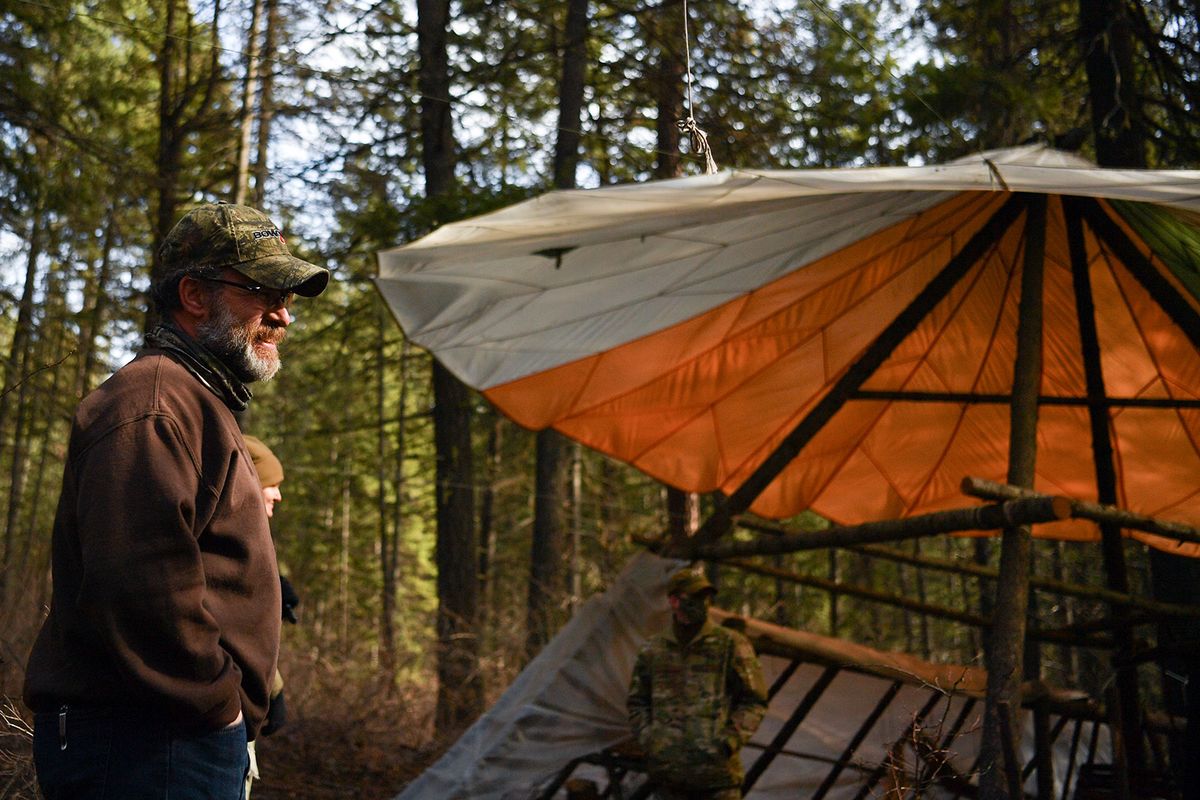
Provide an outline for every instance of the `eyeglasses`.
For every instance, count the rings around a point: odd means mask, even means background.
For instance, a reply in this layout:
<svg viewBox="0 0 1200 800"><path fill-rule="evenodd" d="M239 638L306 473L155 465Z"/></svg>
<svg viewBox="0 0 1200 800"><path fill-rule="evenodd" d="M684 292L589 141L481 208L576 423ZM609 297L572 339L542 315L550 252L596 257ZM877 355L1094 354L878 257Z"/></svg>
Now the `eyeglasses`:
<svg viewBox="0 0 1200 800"><path fill-rule="evenodd" d="M272 310L289 307L294 296L294 292L266 287L258 284L245 284L217 278L205 277L200 277L199 280L226 285L239 289L249 294L266 310Z"/></svg>

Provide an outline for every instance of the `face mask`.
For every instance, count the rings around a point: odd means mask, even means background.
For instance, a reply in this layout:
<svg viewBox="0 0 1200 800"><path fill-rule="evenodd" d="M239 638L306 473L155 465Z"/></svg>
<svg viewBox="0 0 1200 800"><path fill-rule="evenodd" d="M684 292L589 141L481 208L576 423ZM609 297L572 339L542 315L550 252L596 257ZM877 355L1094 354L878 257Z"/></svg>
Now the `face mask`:
<svg viewBox="0 0 1200 800"><path fill-rule="evenodd" d="M681 622L686 625L702 624L706 619L709 602L708 594L698 593L678 598L678 616L682 618Z"/></svg>

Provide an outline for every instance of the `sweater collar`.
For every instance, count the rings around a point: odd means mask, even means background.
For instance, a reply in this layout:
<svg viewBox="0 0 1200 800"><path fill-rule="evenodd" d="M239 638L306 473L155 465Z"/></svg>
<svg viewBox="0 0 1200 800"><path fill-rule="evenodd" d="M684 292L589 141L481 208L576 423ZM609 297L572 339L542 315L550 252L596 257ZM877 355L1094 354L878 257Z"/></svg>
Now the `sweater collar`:
<svg viewBox="0 0 1200 800"><path fill-rule="evenodd" d="M197 341L172 324L162 323L145 336L145 346L164 350L171 354L198 380L208 389L224 401L231 411L238 412L245 410L252 395L247 386L214 354Z"/></svg>

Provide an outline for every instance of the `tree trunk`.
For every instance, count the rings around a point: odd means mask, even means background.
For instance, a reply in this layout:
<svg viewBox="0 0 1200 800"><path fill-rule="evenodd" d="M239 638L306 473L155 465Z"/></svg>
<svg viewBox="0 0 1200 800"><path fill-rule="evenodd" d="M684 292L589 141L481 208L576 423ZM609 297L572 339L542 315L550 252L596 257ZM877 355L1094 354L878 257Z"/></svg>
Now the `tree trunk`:
<svg viewBox="0 0 1200 800"><path fill-rule="evenodd" d="M175 221L183 140L179 125L180 112L176 102L175 65L178 45L175 34L178 0L166 0L165 18L163 38L158 54L159 86L159 111L158 130L159 136L156 155L157 208L151 248L151 274L152 280L161 273L160 247ZM153 315L148 313L147 329Z"/></svg>
<svg viewBox="0 0 1200 800"><path fill-rule="evenodd" d="M0 564L0 580L7 580L12 559L16 532L15 526L16 504L22 490L24 441L24 404L26 393L26 383L33 333L34 294L38 275L38 264L44 245L44 220L39 208L35 208L31 220L24 287L19 303L17 321L4 368L4 385L0 399L0 442L8 447L11 478L4 536L3 560ZM9 439L9 420L15 406L16 421Z"/></svg>
<svg viewBox="0 0 1200 800"><path fill-rule="evenodd" d="M664 0L650 24L647 38L657 50L657 67L652 76L652 88L656 103L656 137L657 149L654 176L661 179L676 177L680 174L680 131L677 125L682 113L685 69L683 57L683 5L675 0Z"/></svg>
<svg viewBox="0 0 1200 800"><path fill-rule="evenodd" d="M1080 0L1079 7L1081 53L1085 61L1097 161L1100 166L1146 168L1145 139L1133 66L1133 41L1124 0Z"/></svg>
<svg viewBox="0 0 1200 800"><path fill-rule="evenodd" d="M571 446L571 486L570 503L572 519L572 548L570 570L570 606L572 615L581 603L583 594L582 575L583 553L582 487L583 477L583 464L581 446L577 442Z"/></svg>
<svg viewBox="0 0 1200 800"><path fill-rule="evenodd" d="M584 94L589 18L588 0L568 0L561 74L559 88L559 116L554 158L554 187L562 189L575 188L581 136L580 126Z"/></svg>
<svg viewBox="0 0 1200 800"><path fill-rule="evenodd" d="M159 79L158 140L155 160L157 199L151 249L151 279L161 274L160 246L176 221L180 199L184 152L188 138L205 119L211 121L212 102L216 88L221 82L220 55L223 51L219 39L221 0L214 1L211 28L210 58L207 77L192 80L191 49L194 45L191 37L177 34L179 7L178 0L167 0L162 42L157 55ZM149 328L154 321L154 313L148 309L145 328ZM189 117L186 112L193 103L198 110L195 116ZM190 19L191 12L185 4L183 14ZM183 65L182 76L176 75L180 61ZM178 53L182 41L184 52Z"/></svg>
<svg viewBox="0 0 1200 800"><path fill-rule="evenodd" d="M920 653L921 657L927 660L931 658L932 645L928 618L922 614L918 620L919 629ZM927 593L924 570L918 567L914 572L918 600L923 604L927 603L928 598ZM921 553L921 539L913 541L913 554L919 557Z"/></svg>
<svg viewBox="0 0 1200 800"><path fill-rule="evenodd" d="M112 269L112 253L118 233L114 207L110 207L106 216L104 238L100 263L88 288L87 308L81 319L79 347L75 380L75 396L82 399L91 389L91 382L96 372L98 350L96 341L103 327L105 316L109 303L109 285Z"/></svg>
<svg viewBox="0 0 1200 800"><path fill-rule="evenodd" d="M453 733L473 720L482 709L482 685L478 667L479 653L477 633L477 551L475 529L469 404L471 400L468 389L435 360L432 367L435 402L434 427L436 458L437 571L439 663L438 668L439 683L436 724L440 735Z"/></svg>
<svg viewBox="0 0 1200 800"><path fill-rule="evenodd" d="M435 721L440 736L453 733L474 719L482 709L482 684L478 668L476 542L473 485L474 476L471 437L471 400L469 390L436 360L432 366L434 435L437 464L436 477L438 632L438 698ZM447 40L450 0L417 0L421 137L426 196L434 199L454 191L455 146L449 102L450 86Z"/></svg>
<svg viewBox="0 0 1200 800"><path fill-rule="evenodd" d="M536 433L536 451L534 519L530 553L530 574L527 605L526 658L531 660L550 639L558 625L568 586L562 560L565 549L565 516L567 470L570 464L568 441L555 430L545 429ZM558 102L559 114L553 166L555 188L574 189L581 137L579 132L584 90L588 20L588 0L569 0L561 65Z"/></svg>
<svg viewBox="0 0 1200 800"><path fill-rule="evenodd" d="M501 462L502 419L493 413L488 430L486 464L487 472L479 516L480 539L478 577L481 610L480 617L481 628L490 630L494 620L496 608L495 595L495 583L496 533L494 519L495 485L500 476Z"/></svg>
<svg viewBox="0 0 1200 800"><path fill-rule="evenodd" d="M261 79L258 112L258 125L257 148L254 169L254 181L253 204L258 208L263 208L265 199L265 189L269 172L269 154L270 134L274 113L274 90L276 41L279 31L278 0L266 0L266 23L263 43L262 58L265 66Z"/></svg>
<svg viewBox="0 0 1200 800"><path fill-rule="evenodd" d="M232 201L240 205L245 204L248 195L250 154L253 124L255 119L254 98L255 86L258 82L260 53L259 48L259 28L263 10L263 0L253 0L252 5L250 27L246 36L246 64L242 87L241 108L234 177L231 193Z"/></svg>
<svg viewBox="0 0 1200 800"><path fill-rule="evenodd" d="M394 549L390 536L400 536L398 528L389 535L387 445L386 419L385 328L387 322L385 309L380 304L376 316L377 333L376 342L376 410L378 423L377 440L377 500L379 555L381 575L381 596L379 626L381 657L381 664L390 681L395 662L394 629L395 599L395 566L390 559Z"/></svg>
<svg viewBox="0 0 1200 800"><path fill-rule="evenodd" d="M565 593L565 572L563 568L565 504L565 473L568 449L566 439L550 428L536 434L536 453L534 521L531 543L530 574L527 609L526 659L532 659L549 640L559 621L559 612Z"/></svg>
<svg viewBox="0 0 1200 800"><path fill-rule="evenodd" d="M1121 0L1079 0L1081 54L1085 60L1095 148L1099 167L1146 168L1146 137L1134 69L1133 39L1126 4ZM1114 749L1117 772L1117 797L1127 797L1140 780L1146 765L1138 716L1141 712L1136 666L1117 665L1114 696L1119 706L1123 730ZM1096 464L1100 503L1117 503L1117 484L1109 435L1109 409L1094 403L1089 408L1092 424L1093 453ZM1108 588L1123 592L1128 588L1123 542L1119 526L1101 523L1102 551ZM1088 372L1089 396L1097 403L1102 402L1105 391L1093 321L1083 318L1091 313L1090 288L1086 288L1088 309L1081 309L1081 326L1091 326L1092 354L1085 366ZM1174 589L1160 582L1160 576L1173 570L1163 570L1164 561L1155 554L1151 556L1153 591L1157 600ZM1086 254L1081 240L1074 248L1079 252L1073 256L1076 286L1087 281ZM1117 625L1118 656L1129 654L1135 646L1130 626ZM1184 712L1184 708L1171 702L1179 696L1169 692L1165 696L1169 711ZM1200 569L1193 563L1183 568L1195 580L1200 578ZM1200 719L1189 719L1189 728L1194 732L1200 724ZM1125 612L1117 608L1113 613L1118 623ZM1199 665L1190 674L1200 676ZM1167 555L1167 559L1191 560ZM1082 301L1076 288L1077 302Z"/></svg>
<svg viewBox="0 0 1200 800"><path fill-rule="evenodd" d="M384 578L394 611L400 582L400 544L405 528L405 512L407 505L406 463L408 456L407 422L408 394L410 377L410 345L407 339L402 339L400 347L400 359L399 390L397 402L397 434L395 454L392 460L392 479L394 496L391 527L390 550L386 556L389 570ZM396 685L389 680L389 692Z"/></svg>

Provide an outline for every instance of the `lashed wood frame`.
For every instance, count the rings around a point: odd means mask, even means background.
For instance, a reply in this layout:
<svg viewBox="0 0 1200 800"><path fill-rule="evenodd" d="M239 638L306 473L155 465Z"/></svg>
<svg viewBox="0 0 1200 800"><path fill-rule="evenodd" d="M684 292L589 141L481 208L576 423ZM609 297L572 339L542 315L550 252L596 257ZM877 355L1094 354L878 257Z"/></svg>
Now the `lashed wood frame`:
<svg viewBox="0 0 1200 800"><path fill-rule="evenodd" d="M699 554L730 532L740 516L850 399L878 399L881 393L864 391L862 387L898 346L1022 215L1026 215L1021 305L1013 392L1010 398L978 398L983 402L1010 402L1009 485L1031 489L1036 452L1042 325L1042 281L1047 200L1045 194L1014 193L923 290L902 310L828 392L735 492L717 501L715 511L692 537L675 536L665 547L666 554ZM1150 263L1094 198L1065 197L1062 202L1067 225L1088 395L1080 400L1088 407L1092 433L1092 452L1102 504L1115 505L1115 472L1108 429L1109 408L1137 403L1131 400L1112 400L1105 396L1083 240L1084 224L1120 258L1130 272L1196 346L1200 349L1200 315ZM1029 588L1030 531L1028 525L1010 522L1002 528L1001 562L987 658L992 682L988 694L982 759L986 775L998 776L1000 753L1013 750L1013 742L999 748L1000 724L995 712L1000 703L1012 708L1019 688ZM1137 724L1138 708L1136 674L1129 666L1119 673L1117 691L1122 728L1118 733L1119 795L1127 798L1130 784L1144 764ZM1109 591L1126 595L1128 586L1118 524L1101 521L1102 543ZM1113 610L1113 629L1121 655L1129 656L1133 643L1125 607L1118 605ZM1009 793L1001 778L990 777L980 791L984 800L1003 798ZM890 392L887 399L925 401L934 398ZM1169 407L1195 407L1195 402L1155 401ZM1073 397L1061 402L1081 402Z"/></svg>

